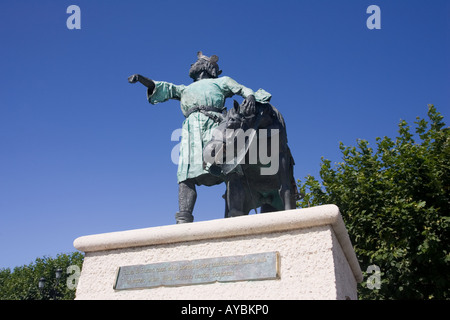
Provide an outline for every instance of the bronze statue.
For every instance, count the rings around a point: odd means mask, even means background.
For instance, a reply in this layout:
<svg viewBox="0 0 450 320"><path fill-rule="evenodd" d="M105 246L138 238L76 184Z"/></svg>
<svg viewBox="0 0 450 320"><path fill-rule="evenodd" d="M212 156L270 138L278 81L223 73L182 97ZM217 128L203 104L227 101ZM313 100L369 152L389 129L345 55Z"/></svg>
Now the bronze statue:
<svg viewBox="0 0 450 320"><path fill-rule="evenodd" d="M203 150L206 144L211 140L213 131L223 119L223 114L226 110L225 105L225 100L235 95L240 95L245 99L242 105L243 112L248 115L254 114L256 102L264 103L270 101L270 94L262 90L256 92L244 86L227 76L219 77L222 72L217 63L219 59L216 55L208 57L198 51L196 63L192 64L189 73L194 82L189 85L177 85L162 81L155 81L138 74L134 74L127 79L131 83L141 82L147 89L148 100L152 105L172 99L180 100L181 110L186 118L183 123L180 147L180 157L177 175L179 187L179 210L176 214L176 223L193 222L193 211L197 196L196 185L212 186L224 182L223 177L213 175L203 167Z"/></svg>

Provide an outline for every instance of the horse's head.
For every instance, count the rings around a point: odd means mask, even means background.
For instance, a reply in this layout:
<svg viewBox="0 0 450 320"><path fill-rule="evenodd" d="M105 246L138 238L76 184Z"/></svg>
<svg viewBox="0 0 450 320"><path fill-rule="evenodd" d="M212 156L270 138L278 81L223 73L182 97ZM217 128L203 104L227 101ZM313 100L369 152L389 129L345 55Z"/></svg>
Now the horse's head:
<svg viewBox="0 0 450 320"><path fill-rule="evenodd" d="M259 129L266 129L271 127L274 122L275 116L272 106L268 104L261 104L257 103L255 114L245 114L243 108L237 101L234 101L234 105L228 112L223 122L213 131L213 135L211 141L205 146L203 154L204 158L204 167L208 169L212 174L226 174L235 168L237 163L241 163L246 155L251 141L257 139Z"/></svg>
<svg viewBox="0 0 450 320"><path fill-rule="evenodd" d="M239 129L246 130L253 127L255 123L256 114L245 115L242 111L241 105L234 99L234 104L232 108L228 111L226 119L226 129L235 129L233 130Z"/></svg>
<svg viewBox="0 0 450 320"><path fill-rule="evenodd" d="M252 129L256 124L256 114L247 115L242 112L242 106L236 101L234 101L234 105L228 112L224 120L213 132L211 141L206 145L203 152L204 160L204 168L214 175L219 175L226 174L236 167L236 164L232 164L237 158L239 152L244 146L238 143L237 148L235 145L237 141L242 141L242 144L246 141L245 135L247 135L247 139L250 132L248 129ZM232 153L227 153L228 149Z"/></svg>

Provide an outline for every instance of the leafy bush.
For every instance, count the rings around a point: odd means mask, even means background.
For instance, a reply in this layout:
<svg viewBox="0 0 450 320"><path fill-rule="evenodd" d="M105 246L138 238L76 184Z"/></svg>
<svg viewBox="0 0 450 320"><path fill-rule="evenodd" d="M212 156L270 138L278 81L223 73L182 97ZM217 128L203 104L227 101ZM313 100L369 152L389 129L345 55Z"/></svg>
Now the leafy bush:
<svg viewBox="0 0 450 320"><path fill-rule="evenodd" d="M75 281L76 274L67 267L72 266L77 266L81 269L84 257L81 253L76 252L69 254L59 254L55 259L46 257L42 258L37 258L35 262L25 266L15 267L13 271L8 268L0 270L0 300L46 300L55 298L65 300L73 300L75 297L75 290L72 285ZM46 280L44 289L41 292L38 287L39 281L43 276ZM58 268L62 269L62 275L57 284L55 273ZM53 289L58 293L54 298L53 294Z"/></svg>
<svg viewBox="0 0 450 320"><path fill-rule="evenodd" d="M411 133L408 124L403 119L399 124L399 136L394 140L387 137L376 139L378 150L374 151L366 140L357 140L357 146L344 146L341 142L339 147L343 156L343 161L332 166L330 161L322 158L320 174L322 184L312 176L307 176L304 183L298 181L300 190L304 197L298 204L299 208L330 203L336 204L340 209L361 266L363 273L369 265L377 265L381 272L381 288L370 290L364 281L359 288L359 298L367 299L450 299L450 219L449 215L450 201L450 131L443 121L443 117L433 105L429 105L428 113L429 121L417 117L415 134ZM365 279L372 274L367 273Z"/></svg>

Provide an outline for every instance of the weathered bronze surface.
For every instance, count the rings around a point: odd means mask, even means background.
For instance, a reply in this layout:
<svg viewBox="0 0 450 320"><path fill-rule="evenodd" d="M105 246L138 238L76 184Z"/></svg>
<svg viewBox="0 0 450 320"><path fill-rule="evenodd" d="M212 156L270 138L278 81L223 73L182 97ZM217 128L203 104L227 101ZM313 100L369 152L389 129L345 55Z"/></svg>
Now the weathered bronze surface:
<svg viewBox="0 0 450 320"><path fill-rule="evenodd" d="M279 278L279 252L267 252L247 255L201 259L181 261L166 262L143 265L139 265L123 266L119 268L114 287L115 290L119 290L145 288L149 288L163 286L178 286L219 282L226 282L252 280L260 280L275 279Z"/></svg>
<svg viewBox="0 0 450 320"><path fill-rule="evenodd" d="M295 209L298 198L297 184L293 174L294 161L287 143L287 136L285 122L280 112L270 104L271 94L263 89L255 91L240 84L228 76L218 77L222 72L217 63L219 59L215 54L208 58L200 50L197 55L197 61L191 65L189 76L195 81L188 85L178 85L164 81L156 81L135 73L128 78L129 83L140 83L146 87L148 101L153 105L173 99L179 100L181 109L186 118L183 122L179 153L177 177L179 188L178 196L179 210L175 215L176 223L188 223L194 221L193 212L197 197L196 185L212 186L226 182L225 203L225 218L246 215L253 209L261 208L260 213ZM259 141L259 157L253 157L248 147L255 144L240 147L238 136L251 141ZM226 112L225 100L239 94L245 99L240 105L235 101L235 107ZM215 153L227 149L225 153L229 159L225 162ZM234 131L230 139L221 139L223 132L229 132ZM239 146L239 150L234 149L235 142ZM219 161L204 161L213 158ZM229 165L229 161L237 165Z"/></svg>

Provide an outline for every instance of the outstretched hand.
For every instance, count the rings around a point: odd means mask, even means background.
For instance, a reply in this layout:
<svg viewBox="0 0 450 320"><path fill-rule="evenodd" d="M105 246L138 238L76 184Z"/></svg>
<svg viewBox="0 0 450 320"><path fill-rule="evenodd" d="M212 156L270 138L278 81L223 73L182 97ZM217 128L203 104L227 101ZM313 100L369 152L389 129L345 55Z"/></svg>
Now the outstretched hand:
<svg viewBox="0 0 450 320"><path fill-rule="evenodd" d="M153 93L154 90L156 85L154 81L141 75L137 74L134 74L127 78L129 83L134 83L139 82L148 88L150 94Z"/></svg>
<svg viewBox="0 0 450 320"><path fill-rule="evenodd" d="M138 74L134 74L129 77L128 78L128 82L131 83L135 83L139 81L139 76Z"/></svg>
<svg viewBox="0 0 450 320"><path fill-rule="evenodd" d="M255 114L256 109L255 108L256 103L255 96L253 95L249 95L244 101L242 105L242 110L243 114L248 116L249 115Z"/></svg>

